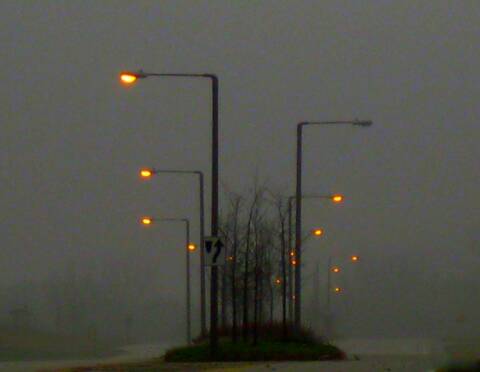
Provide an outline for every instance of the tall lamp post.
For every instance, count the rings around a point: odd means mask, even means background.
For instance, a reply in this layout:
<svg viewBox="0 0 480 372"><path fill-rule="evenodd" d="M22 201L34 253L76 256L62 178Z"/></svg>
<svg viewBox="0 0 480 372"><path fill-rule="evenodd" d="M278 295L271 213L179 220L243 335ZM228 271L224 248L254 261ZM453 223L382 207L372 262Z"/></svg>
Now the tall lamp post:
<svg viewBox="0 0 480 372"><path fill-rule="evenodd" d="M150 168L144 168L140 170L140 177L143 179L149 179L154 175L161 173L169 174L188 175L194 175L198 176L199 184L199 212L200 234L200 293L201 327L201 334L206 335L206 322L205 305L206 301L205 286L205 268L204 263L204 228L204 177L203 172L196 170L181 170L171 169L173 170Z"/></svg>
<svg viewBox="0 0 480 372"><path fill-rule="evenodd" d="M212 169L211 178L212 176L211 189L211 236L218 236L218 192L219 142L218 138L219 126L218 114L219 108L219 85L218 78L215 74L205 73L148 73L141 70L137 72L124 71L120 75L120 80L125 84L132 84L138 79L153 77L168 77L191 78L206 78L211 81L212 97ZM210 340L211 352L215 353L218 343L218 335L217 331L218 319L218 268L215 266L211 266L211 298L210 305L211 309L210 322Z"/></svg>
<svg viewBox="0 0 480 372"><path fill-rule="evenodd" d="M158 221L173 222L180 222L185 223L186 234L185 239L185 247L184 247L186 255L186 336L187 344L191 344L191 302L190 279L190 252L193 252L196 248L194 244L190 242L190 224L189 219L185 218L155 218L146 216L141 218L141 223L145 226L151 226L154 222Z"/></svg>
<svg viewBox="0 0 480 372"><path fill-rule="evenodd" d="M367 127L372 125L372 121L349 120L351 121L315 121L301 122L297 124L296 138L297 142L296 147L296 189L295 200L296 204L295 227L295 250L297 266L295 273L295 300L294 304L295 320L295 327L300 331L301 323L301 291L302 287L301 276L301 257L302 251L301 249L302 239L301 235L302 231L301 221L302 213L302 140L303 128L306 126L317 125L350 125L362 127Z"/></svg>

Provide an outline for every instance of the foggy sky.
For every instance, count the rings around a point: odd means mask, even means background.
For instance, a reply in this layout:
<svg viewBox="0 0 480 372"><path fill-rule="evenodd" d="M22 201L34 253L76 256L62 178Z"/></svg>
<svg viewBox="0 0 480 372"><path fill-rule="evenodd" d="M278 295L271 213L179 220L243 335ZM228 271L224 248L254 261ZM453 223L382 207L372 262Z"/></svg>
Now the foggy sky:
<svg viewBox="0 0 480 372"><path fill-rule="evenodd" d="M319 201L304 202L304 227L322 225L327 232L322 243L311 243L303 258L307 264L330 255L343 256L353 252L362 256L361 274L355 281L358 288L355 305L383 308L400 297L415 303L415 290L423 293L441 279L462 282L478 279L479 255L479 128L480 4L476 1L237 1L1 1L0 133L0 277L3 285L49 276L50 272L65 271L69 262L85 269L149 271L159 290L183 296L182 227L167 224L145 231L136 221L143 213L161 217L191 217L192 235L198 244L197 201L194 178L163 175L146 184L136 177L139 166L203 170L210 180L210 94L208 82L200 80L149 79L125 90L118 82L118 72L126 68L157 72L212 72L220 77L220 175L222 188L245 192L256 173L277 191L290 195L294 192L295 123L306 120L372 119L373 128L306 128L304 132L304 193L342 192L347 197L343 206L331 206ZM419 285L403 284L400 278L417 276Z"/></svg>

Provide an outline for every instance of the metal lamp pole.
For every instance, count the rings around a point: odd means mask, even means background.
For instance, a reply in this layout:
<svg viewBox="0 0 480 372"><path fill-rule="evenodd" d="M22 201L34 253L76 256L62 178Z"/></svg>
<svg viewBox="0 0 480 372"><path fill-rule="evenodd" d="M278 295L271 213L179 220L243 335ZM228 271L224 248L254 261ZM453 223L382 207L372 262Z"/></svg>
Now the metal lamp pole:
<svg viewBox="0 0 480 372"><path fill-rule="evenodd" d="M205 335L207 331L206 328L206 323L205 304L206 300L205 289L205 277L204 254L204 237L205 239L204 230L204 177L203 172L195 170L178 170L174 169L170 170L162 169L150 168L142 171L141 170L141 177L146 178L159 173L174 174L182 174L197 175L199 182L199 208L200 236L200 290L201 324L201 334ZM143 171L147 171L146 176L142 175Z"/></svg>
<svg viewBox="0 0 480 372"><path fill-rule="evenodd" d="M215 74L205 73L148 73L141 70L137 72L121 72L120 77L121 81L127 84L133 83L138 79L150 77L169 77L192 78L205 78L210 79L212 92L212 159L211 206L211 236L218 236L218 190L219 156L219 140L218 136L219 126L218 114L219 108L219 85L218 78ZM218 322L218 270L216 266L212 266L211 271L211 299L210 304L211 308L210 327L210 341L212 354L216 351L218 340L217 326Z"/></svg>
<svg viewBox="0 0 480 372"><path fill-rule="evenodd" d="M295 252L297 264L297 267L295 271L295 300L294 304L295 316L295 327L299 330L301 326L301 291L302 287L301 276L301 258L302 252L301 248L302 240L302 228L301 224L302 210L302 141L303 127L309 125L351 125L365 127L372 125L372 121L349 120L351 121L317 121L301 122L297 124L296 137L297 142L296 147L296 189L295 200L296 204L295 227Z"/></svg>

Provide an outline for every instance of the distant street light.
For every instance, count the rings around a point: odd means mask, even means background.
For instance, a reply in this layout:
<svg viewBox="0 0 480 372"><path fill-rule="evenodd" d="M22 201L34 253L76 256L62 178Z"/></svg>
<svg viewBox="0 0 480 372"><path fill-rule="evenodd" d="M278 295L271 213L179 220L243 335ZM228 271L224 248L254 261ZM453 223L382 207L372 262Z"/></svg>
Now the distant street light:
<svg viewBox="0 0 480 372"><path fill-rule="evenodd" d="M144 168L146 169L141 169L140 173L140 177L144 179L150 179L152 177L153 173L154 172L150 169L148 169Z"/></svg>
<svg viewBox="0 0 480 372"><path fill-rule="evenodd" d="M292 265L288 265L288 288L289 296L288 307L289 317L290 321L293 321L293 300L294 296L292 296L294 288L293 286L294 282ZM317 195L302 195L302 199L321 199L330 200L336 204L343 202L344 196L340 194L319 194ZM289 196L288 199L288 246L291 247L292 245L292 213L293 205L292 205L296 198L295 196ZM294 250L290 250L290 256L294 256L295 254Z"/></svg>
<svg viewBox="0 0 480 372"><path fill-rule="evenodd" d="M318 228L316 229L315 229L312 231L313 235L318 237L323 235L324 233L323 229Z"/></svg>
<svg viewBox="0 0 480 372"><path fill-rule="evenodd" d="M335 287L334 290L335 293L340 293L341 292L341 288L339 287Z"/></svg>
<svg viewBox="0 0 480 372"><path fill-rule="evenodd" d="M179 78L205 78L210 80L211 84L212 130L211 159L212 164L211 179L211 236L218 236L219 194L218 196L219 178L219 119L218 115L219 111L219 85L218 78L215 74L207 73L151 73L140 70L136 72L128 71L122 71L119 77L120 81L126 85L130 85L134 83L139 79L151 77L164 78L162 77ZM211 354L215 354L218 344L218 333L217 329L218 321L218 270L217 266L211 266L211 296L210 339Z"/></svg>
<svg viewBox="0 0 480 372"><path fill-rule="evenodd" d="M355 262L359 261L359 256L355 255L352 255L351 257L351 261Z"/></svg>
<svg viewBox="0 0 480 372"><path fill-rule="evenodd" d="M195 245L190 242L190 223L189 219L185 218L161 218L143 217L140 222L144 225L150 225L154 222L158 221L173 222L180 222L185 223L185 227L186 231L185 235L185 244L184 248L186 253L186 332L187 344L191 344L191 304L190 281L190 252L193 252L195 249Z"/></svg>
<svg viewBox="0 0 480 372"><path fill-rule="evenodd" d="M120 79L122 82L123 83L127 85L133 84L137 79L138 78L137 74L135 74L127 72L122 72L120 75Z"/></svg>
<svg viewBox="0 0 480 372"><path fill-rule="evenodd" d="M205 238L204 233L205 228L204 195L204 176L202 171L194 170L163 169L149 168L142 168L139 173L140 177L145 180L150 180L154 175L163 174L192 175L198 176L199 196L199 209L200 243L200 310L201 334L205 335L207 331L206 324L206 293L205 276L204 251L203 247Z"/></svg>
<svg viewBox="0 0 480 372"><path fill-rule="evenodd" d="M335 125L350 125L362 127L367 127L372 125L371 121L350 120L348 121L317 121L301 122L297 124L296 139L297 139L296 154L296 193L295 198L296 202L295 229L295 250L298 263L297 269L295 271L295 294L296 298L295 303L295 325L298 331L301 326L301 296L302 284L301 280L302 238L302 184L302 144L303 128L306 126L316 125L314 126Z"/></svg>
<svg viewBox="0 0 480 372"><path fill-rule="evenodd" d="M337 194L332 196L332 201L336 203L340 203L342 202L344 198L343 195Z"/></svg>

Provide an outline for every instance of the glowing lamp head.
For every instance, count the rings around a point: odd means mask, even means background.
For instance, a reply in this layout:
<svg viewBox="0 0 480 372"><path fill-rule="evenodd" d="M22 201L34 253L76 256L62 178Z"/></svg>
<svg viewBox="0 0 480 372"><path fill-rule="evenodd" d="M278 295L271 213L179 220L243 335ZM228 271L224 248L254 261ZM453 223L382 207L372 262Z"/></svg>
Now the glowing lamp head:
<svg viewBox="0 0 480 372"><path fill-rule="evenodd" d="M148 179L152 177L153 173L154 172L150 169L145 168L140 170L140 177L143 179Z"/></svg>
<svg viewBox="0 0 480 372"><path fill-rule="evenodd" d="M335 293L339 293L343 290L339 287L335 287L334 290Z"/></svg>
<svg viewBox="0 0 480 372"><path fill-rule="evenodd" d="M280 285L281 283L281 279L277 278L275 281L275 284Z"/></svg>
<svg viewBox="0 0 480 372"><path fill-rule="evenodd" d="M291 263L293 266L296 266L297 262L294 258L293 260L292 258Z"/></svg>
<svg viewBox="0 0 480 372"><path fill-rule="evenodd" d="M334 267L330 270L334 273L339 273L340 272L340 268L335 266L336 267Z"/></svg>
<svg viewBox="0 0 480 372"><path fill-rule="evenodd" d="M313 231L313 235L318 237L323 235L323 233L324 233L322 229L318 228L319 229L314 229Z"/></svg>
<svg viewBox="0 0 480 372"><path fill-rule="evenodd" d="M351 261L353 262L357 262L359 261L359 257L356 255L352 255L351 257Z"/></svg>
<svg viewBox="0 0 480 372"><path fill-rule="evenodd" d="M343 195L337 194L333 195L332 194L331 200L335 203L340 203L342 202L344 198Z"/></svg>
<svg viewBox="0 0 480 372"><path fill-rule="evenodd" d="M189 243L187 247L190 252L192 252L196 250L196 245L192 243Z"/></svg>
<svg viewBox="0 0 480 372"><path fill-rule="evenodd" d="M227 259L229 261L233 261L233 256L228 256Z"/></svg>
<svg viewBox="0 0 480 372"><path fill-rule="evenodd" d="M152 224L153 223L153 219L150 217L144 217L141 219L141 223L146 226L148 226Z"/></svg>
<svg viewBox="0 0 480 372"><path fill-rule="evenodd" d="M290 256L293 257L295 256L295 252L294 251L290 251Z"/></svg>
<svg viewBox="0 0 480 372"><path fill-rule="evenodd" d="M120 75L120 81L125 84L127 85L132 84L136 81L138 77L136 74L129 72L122 72Z"/></svg>

